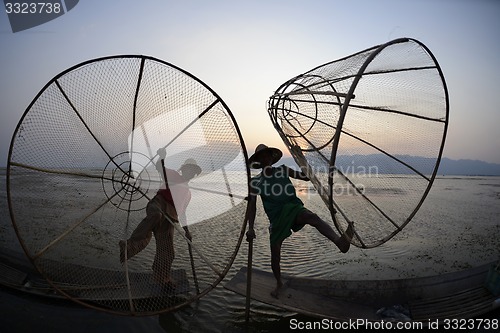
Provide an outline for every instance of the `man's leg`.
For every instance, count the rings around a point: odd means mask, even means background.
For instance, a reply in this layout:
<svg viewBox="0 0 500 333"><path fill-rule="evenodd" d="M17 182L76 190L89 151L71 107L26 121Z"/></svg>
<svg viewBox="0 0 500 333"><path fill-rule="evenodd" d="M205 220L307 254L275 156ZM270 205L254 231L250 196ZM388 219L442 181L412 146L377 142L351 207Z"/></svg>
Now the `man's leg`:
<svg viewBox="0 0 500 333"><path fill-rule="evenodd" d="M271 293L272 297L278 298L279 291L283 285L281 278L280 259L281 261L281 252L282 242L284 241L279 241L279 242L273 245L271 245L271 267L275 278L277 283L275 288Z"/></svg>
<svg viewBox="0 0 500 333"><path fill-rule="evenodd" d="M351 223L345 233L341 236L338 235L331 226L324 221L317 215L308 210L305 210L297 216L295 223L298 224L308 224L316 228L320 233L326 237L331 241L338 247L340 251L344 253L348 252L350 245L350 241L353 236L354 232Z"/></svg>
<svg viewBox="0 0 500 333"><path fill-rule="evenodd" d="M123 263L127 258L127 260L143 250L149 243L152 237L152 231L161 219L162 215L157 203L155 199L152 199L148 204L146 208L146 216L137 226L128 240L122 240L119 242L120 248L120 262Z"/></svg>
<svg viewBox="0 0 500 333"><path fill-rule="evenodd" d="M154 231L156 242L156 253L153 265L154 276L155 280L163 284L169 285L171 287L175 287L175 282L171 276L171 268L175 256L174 243L174 227L168 220L164 219L161 223L161 226Z"/></svg>

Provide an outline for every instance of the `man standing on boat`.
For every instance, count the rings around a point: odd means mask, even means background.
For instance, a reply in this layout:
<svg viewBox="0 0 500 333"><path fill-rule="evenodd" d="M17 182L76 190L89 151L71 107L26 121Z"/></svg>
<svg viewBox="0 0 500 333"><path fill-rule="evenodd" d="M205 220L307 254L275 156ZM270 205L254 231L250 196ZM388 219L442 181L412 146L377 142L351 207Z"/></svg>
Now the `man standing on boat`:
<svg viewBox="0 0 500 333"><path fill-rule="evenodd" d="M166 154L164 150L158 150L160 158L156 166L165 186L159 190L155 196L148 203L146 209L146 216L138 225L128 240L122 240L119 242L120 248L120 260L122 263L131 258L145 248L149 243L154 233L156 244L156 253L152 267L154 274L154 279L159 283L170 288L175 288L175 283L171 277L171 268L174 257L174 227L172 223L180 223L184 228L187 224L186 219L186 210L191 198L191 193L188 186L188 182L197 175L201 174L201 169L194 159L187 159L179 169L180 173L171 169L165 168L162 162ZM186 237L190 238L188 231Z"/></svg>
<svg viewBox="0 0 500 333"><path fill-rule="evenodd" d="M340 236L324 221L317 215L306 208L296 194L295 188L291 182L290 177L301 180L309 181L306 175L282 165L277 167L271 166L281 159L282 153L279 149L270 147L260 143L256 148L254 153L249 159L250 167L256 169L262 169L261 173L251 179L250 211L254 215L248 220L254 222L256 206L256 196L260 195L267 216L270 222L271 267L277 282L276 288L271 292L272 296L278 298L279 292L283 285L280 266L282 242L294 232L298 231L308 224L314 227L337 246L342 253L346 253L350 247L350 241L353 235L353 229L351 223L344 235ZM247 236L254 238L254 233ZM253 231L253 225L249 230Z"/></svg>

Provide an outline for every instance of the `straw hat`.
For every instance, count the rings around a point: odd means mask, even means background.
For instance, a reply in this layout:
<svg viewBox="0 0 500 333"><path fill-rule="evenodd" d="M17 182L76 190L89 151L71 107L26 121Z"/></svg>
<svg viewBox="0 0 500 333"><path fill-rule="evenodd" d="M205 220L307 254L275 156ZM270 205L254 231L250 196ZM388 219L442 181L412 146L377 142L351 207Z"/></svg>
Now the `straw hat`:
<svg viewBox="0 0 500 333"><path fill-rule="evenodd" d="M261 167L261 159L263 155L267 152L271 153L272 155L272 164L277 163L275 162L279 161L283 154L282 154L281 150L277 149L278 148L269 147L263 144L259 144L256 148L254 153L249 159L249 164L251 168L256 169L262 168Z"/></svg>
<svg viewBox="0 0 500 333"><path fill-rule="evenodd" d="M199 167L195 159L191 158L188 158L183 164L180 168L182 170L183 168L187 168L192 169L194 174L198 175L200 174L202 170L200 166Z"/></svg>

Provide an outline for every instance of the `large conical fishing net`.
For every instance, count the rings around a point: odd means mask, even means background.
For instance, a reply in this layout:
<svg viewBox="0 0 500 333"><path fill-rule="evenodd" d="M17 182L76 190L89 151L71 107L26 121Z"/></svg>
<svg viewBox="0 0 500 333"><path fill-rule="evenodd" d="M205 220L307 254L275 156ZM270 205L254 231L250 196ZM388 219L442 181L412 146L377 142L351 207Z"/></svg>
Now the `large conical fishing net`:
<svg viewBox="0 0 500 333"><path fill-rule="evenodd" d="M248 181L247 155L240 132L228 107L208 86L190 74L170 64L146 56L117 56L88 61L65 71L54 78L43 88L26 110L13 136L9 155L7 180L9 205L13 223L23 248L36 267L57 291L85 305L117 313L138 315L165 312L188 304L210 291L221 281L229 269L239 248L244 230ZM161 210L161 227L152 234L146 234L145 248L136 254L125 250L136 227L150 212L157 213ZM172 206L157 205L151 211L148 205L160 188L165 189L164 174L168 178ZM189 186L190 196L184 217L179 211L183 211L186 200L179 202L173 189L176 185L185 191ZM187 164L197 175L187 183L178 180ZM173 233L173 248L158 235L167 226ZM173 258L171 269L162 264L168 258ZM162 159L166 172L161 169Z"/></svg>
<svg viewBox="0 0 500 333"><path fill-rule="evenodd" d="M363 248L375 247L385 242L405 227L415 214L423 202L434 180L442 153L448 122L448 94L443 74L436 60L429 50L417 40L404 38L389 42L315 68L284 83L269 100L269 112L272 122L297 163L309 175L316 189L330 211L333 222L340 232L345 231L349 222L354 222L355 234L352 243Z"/></svg>

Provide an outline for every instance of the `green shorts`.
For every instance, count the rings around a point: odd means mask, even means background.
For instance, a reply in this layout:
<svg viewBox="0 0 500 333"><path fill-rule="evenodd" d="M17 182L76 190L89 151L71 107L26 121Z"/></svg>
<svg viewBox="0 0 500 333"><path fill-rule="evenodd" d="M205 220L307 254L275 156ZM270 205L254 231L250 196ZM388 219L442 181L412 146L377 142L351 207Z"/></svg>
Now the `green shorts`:
<svg viewBox="0 0 500 333"><path fill-rule="evenodd" d="M295 225L295 221L298 215L307 209L303 205L293 202L295 203L288 203L283 206L281 213L279 217L276 221L271 222L270 231L270 240L271 246L285 239L291 235L292 231L296 232L303 228L304 225Z"/></svg>

